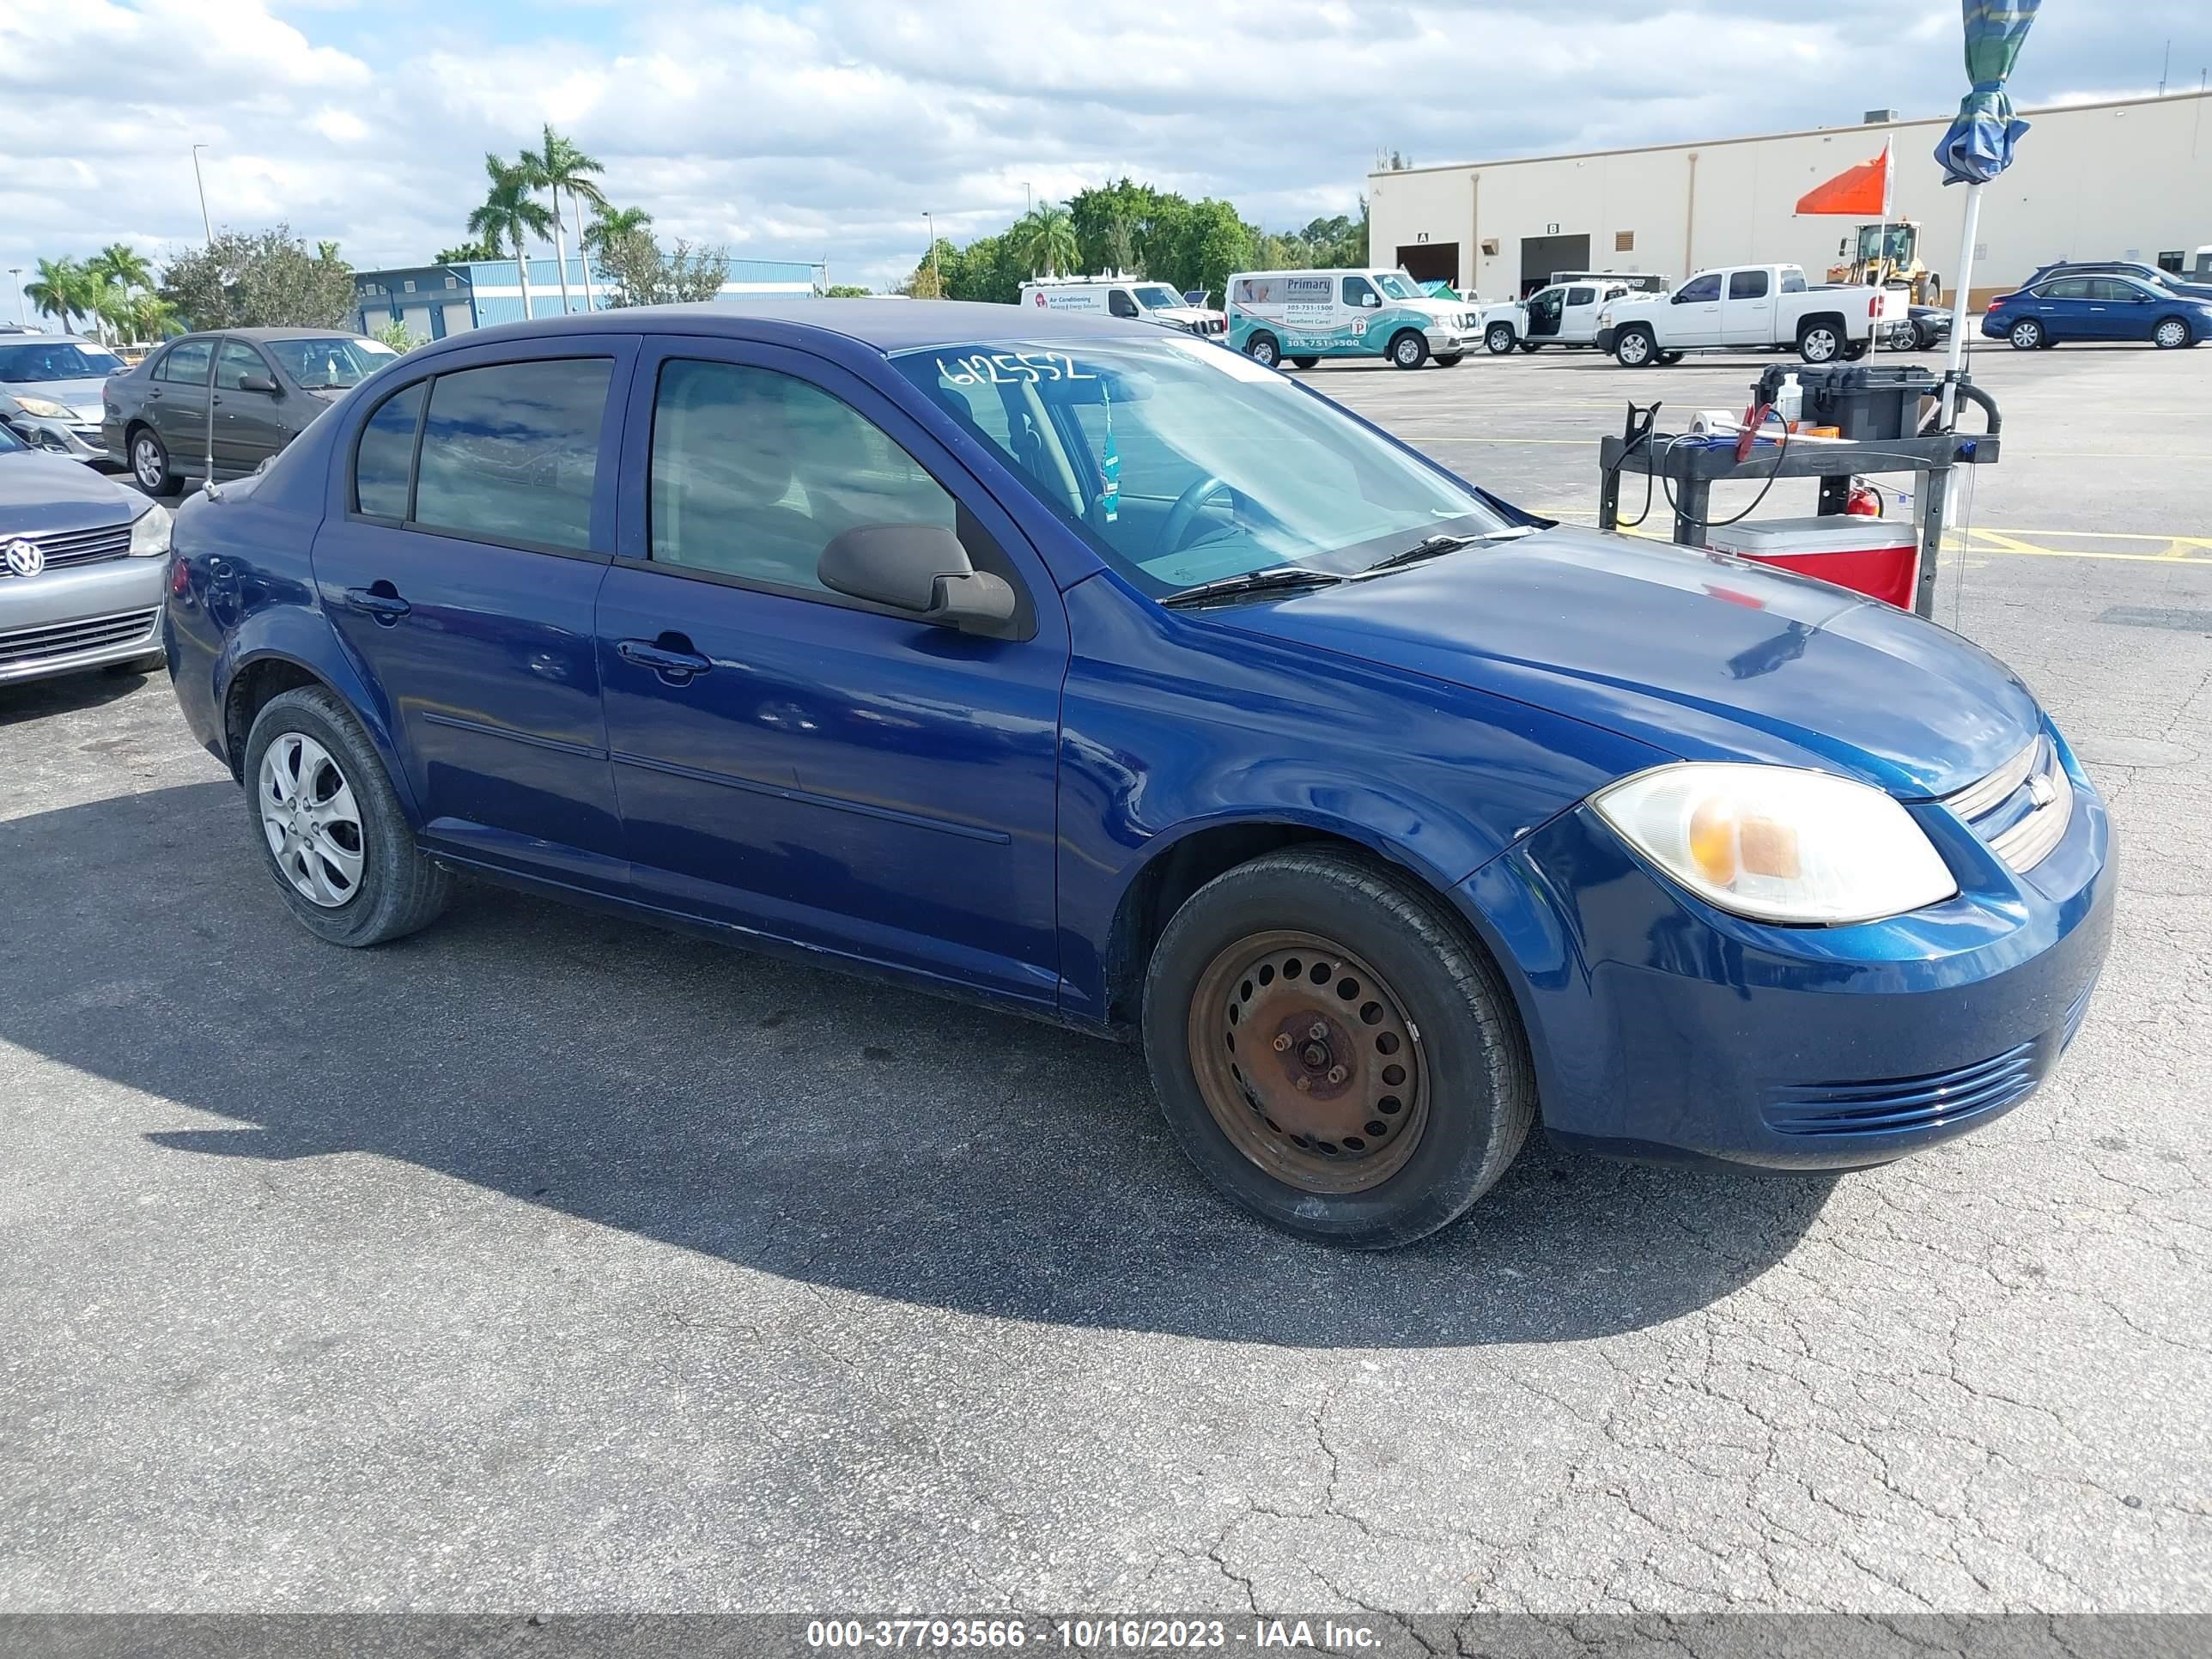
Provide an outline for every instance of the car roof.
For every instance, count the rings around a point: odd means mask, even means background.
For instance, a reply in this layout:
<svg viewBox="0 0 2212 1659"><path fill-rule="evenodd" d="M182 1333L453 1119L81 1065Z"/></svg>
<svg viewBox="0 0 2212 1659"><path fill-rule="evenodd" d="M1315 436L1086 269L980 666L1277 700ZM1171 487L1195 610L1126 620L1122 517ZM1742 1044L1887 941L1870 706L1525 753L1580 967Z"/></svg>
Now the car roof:
<svg viewBox="0 0 2212 1659"><path fill-rule="evenodd" d="M198 339L235 338L255 342L279 341L297 339L351 338L362 337L357 331L340 326L324 328L296 327L246 327L193 331L165 343Z"/></svg>
<svg viewBox="0 0 2212 1659"><path fill-rule="evenodd" d="M1050 308L972 301L923 301L890 306L868 299L754 300L696 306L633 307L499 325L448 336L436 345L447 349L475 344L558 337L662 334L740 339L789 338L793 333L837 337L887 355L908 349L994 339L1034 340L1158 337L1158 325Z"/></svg>

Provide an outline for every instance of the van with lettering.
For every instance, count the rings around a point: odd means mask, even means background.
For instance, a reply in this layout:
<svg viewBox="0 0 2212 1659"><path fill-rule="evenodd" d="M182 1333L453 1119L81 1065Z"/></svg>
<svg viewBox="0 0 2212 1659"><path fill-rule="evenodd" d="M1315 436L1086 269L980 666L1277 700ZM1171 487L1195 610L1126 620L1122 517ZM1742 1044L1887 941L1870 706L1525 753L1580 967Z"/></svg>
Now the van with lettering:
<svg viewBox="0 0 2212 1659"><path fill-rule="evenodd" d="M1431 297L1404 271L1375 269L1323 270L1242 272L1231 276L1226 292L1230 346L1272 368L1285 361L1300 368L1312 368L1321 359L1383 356L1402 369L1416 369L1432 357L1443 368L1458 364L1480 337L1477 314L1466 302Z"/></svg>
<svg viewBox="0 0 2212 1659"><path fill-rule="evenodd" d="M1218 339L1227 332L1224 313L1194 303L1168 283L1132 278L1076 276L1038 278L1023 284L1019 302L1025 307L1106 315L1178 328L1202 337Z"/></svg>

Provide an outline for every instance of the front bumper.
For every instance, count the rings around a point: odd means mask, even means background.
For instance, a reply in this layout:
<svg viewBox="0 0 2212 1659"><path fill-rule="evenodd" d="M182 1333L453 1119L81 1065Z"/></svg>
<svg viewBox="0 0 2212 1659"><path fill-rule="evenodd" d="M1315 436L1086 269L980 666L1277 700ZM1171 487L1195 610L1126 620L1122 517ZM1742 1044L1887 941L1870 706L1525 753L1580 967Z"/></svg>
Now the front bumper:
<svg viewBox="0 0 2212 1659"><path fill-rule="evenodd" d="M159 632L167 560L124 557L79 568L49 571L33 578L0 577L0 684L65 675L146 658L162 648Z"/></svg>
<svg viewBox="0 0 2212 1659"><path fill-rule="evenodd" d="M1613 351L1618 331L1611 326L1599 329L1595 337L1595 347L1601 352L1610 356Z"/></svg>
<svg viewBox="0 0 2212 1659"><path fill-rule="evenodd" d="M1436 355L1464 354L1473 349L1477 342L1475 337L1458 330L1432 328L1424 331L1426 342L1431 353Z"/></svg>
<svg viewBox="0 0 2212 1659"><path fill-rule="evenodd" d="M1892 921L1838 928L1782 928L1725 916L1650 872L1587 806L1565 814L1472 877L1463 896L1487 921L1517 972L1547 1129L1556 1138L1604 1152L1794 1170L1842 1170L1877 1164L1969 1132L2023 1102L2047 1076L2081 1021L2109 945L2117 878L2104 805L2069 755L2077 805L2064 840L2027 876L2015 876L1943 807L1912 808L1960 878L1958 897Z"/></svg>

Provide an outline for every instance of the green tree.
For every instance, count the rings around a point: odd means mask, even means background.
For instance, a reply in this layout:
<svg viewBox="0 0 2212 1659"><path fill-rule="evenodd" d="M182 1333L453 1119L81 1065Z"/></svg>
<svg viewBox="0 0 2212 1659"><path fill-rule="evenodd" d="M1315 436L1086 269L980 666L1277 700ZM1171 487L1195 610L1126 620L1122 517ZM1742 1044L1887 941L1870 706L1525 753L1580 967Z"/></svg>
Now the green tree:
<svg viewBox="0 0 2212 1659"><path fill-rule="evenodd" d="M592 222L581 231L580 239L584 246L592 252L601 252L613 238L649 230L653 222L653 216L641 208L633 206L617 209L602 200L595 207Z"/></svg>
<svg viewBox="0 0 2212 1659"><path fill-rule="evenodd" d="M155 293L144 291L130 297L125 313L130 339L146 343L157 342L180 326L176 306Z"/></svg>
<svg viewBox="0 0 2212 1659"><path fill-rule="evenodd" d="M1055 276L1072 271L1080 258L1080 250L1072 216L1066 208L1043 203L1016 225L1014 233L1020 247L1022 257L1031 275Z"/></svg>
<svg viewBox="0 0 2212 1659"><path fill-rule="evenodd" d="M341 262L340 244L335 240L322 240L318 241L316 256L319 260L333 263Z"/></svg>
<svg viewBox="0 0 2212 1659"><path fill-rule="evenodd" d="M501 257L501 250L495 243L488 239L468 241L454 247L441 250L434 257L434 263L441 264L495 260Z"/></svg>
<svg viewBox="0 0 2212 1659"><path fill-rule="evenodd" d="M822 296L827 298L849 298L872 297L873 290L865 286L850 284L831 284L822 291Z"/></svg>
<svg viewBox="0 0 2212 1659"><path fill-rule="evenodd" d="M105 285L79 260L65 258L57 260L40 258L36 277L23 285L22 295L38 314L55 318L63 331L69 331L71 316L89 319L97 314L100 289Z"/></svg>
<svg viewBox="0 0 2212 1659"><path fill-rule="evenodd" d="M569 309L564 245L560 216L562 196L567 194L574 215L579 246L582 246L584 204L604 206L606 199L594 177L604 171L602 164L580 150L573 142L545 124L543 127L543 148L537 152L524 150L516 162L533 189L545 189L551 198L554 240L565 314ZM586 310L592 308L589 258L585 259L583 275Z"/></svg>
<svg viewBox="0 0 2212 1659"><path fill-rule="evenodd" d="M1148 275L1172 283L1179 289L1222 290L1231 272L1251 267L1254 250L1251 234L1230 203L1213 198L1185 204L1163 225L1146 256Z"/></svg>
<svg viewBox="0 0 2212 1659"><path fill-rule="evenodd" d="M665 252L649 232L635 230L610 237L601 251L601 268L609 279L608 308L705 302L717 296L725 279L731 255L725 246L696 247L679 237Z"/></svg>
<svg viewBox="0 0 2212 1659"><path fill-rule="evenodd" d="M485 155L485 167L489 185L484 203L472 212L465 226L470 234L496 245L510 246L519 267L523 313L526 319L532 315L528 271L527 238L532 234L544 236L553 228L552 216L536 201L525 172L489 153Z"/></svg>
<svg viewBox="0 0 2212 1659"><path fill-rule="evenodd" d="M226 231L206 247L178 256L161 274L161 295L190 326L199 329L264 326L339 327L349 320L357 304L352 271L343 259L316 258L286 225L255 233Z"/></svg>
<svg viewBox="0 0 2212 1659"><path fill-rule="evenodd" d="M395 351L404 354L414 349L420 342L416 341L404 320L393 317L374 331L372 337Z"/></svg>
<svg viewBox="0 0 2212 1659"><path fill-rule="evenodd" d="M1156 274L1150 270L1151 241L1164 216L1170 215L1182 198L1134 182L1125 176L1114 184L1087 189L1069 199L1068 209L1078 234L1080 268L1086 272L1122 271L1126 274Z"/></svg>

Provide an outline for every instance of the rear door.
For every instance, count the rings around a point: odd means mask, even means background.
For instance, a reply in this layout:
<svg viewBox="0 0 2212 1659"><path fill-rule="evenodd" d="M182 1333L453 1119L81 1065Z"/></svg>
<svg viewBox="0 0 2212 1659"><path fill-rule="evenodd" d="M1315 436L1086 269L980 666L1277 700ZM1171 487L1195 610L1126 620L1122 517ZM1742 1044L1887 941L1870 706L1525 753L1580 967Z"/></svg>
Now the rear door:
<svg viewBox="0 0 2212 1659"><path fill-rule="evenodd" d="M1059 700L1069 650L1057 589L1012 521L948 453L866 380L808 352L726 339L672 338L650 345L637 366L623 471L623 545L599 602L599 659L625 843L638 895L674 910L1042 1006L1056 1000L1055 793ZM829 592L815 574L823 547L844 529L875 523L933 523L954 529L977 566L1002 574L1024 599L1009 637L961 634Z"/></svg>
<svg viewBox="0 0 2212 1659"><path fill-rule="evenodd" d="M2036 292L2031 309L2050 339L2081 340L2094 337L2089 299L2092 280L2084 276L2055 279Z"/></svg>
<svg viewBox="0 0 2212 1659"><path fill-rule="evenodd" d="M1576 284L1569 287L1565 294L1559 336L1562 344L1586 344L1594 341L1596 331L1596 318L1601 309L1601 290L1595 284Z"/></svg>
<svg viewBox="0 0 2212 1659"><path fill-rule="evenodd" d="M204 459L210 447L210 382L216 343L211 339L191 339L174 345L158 365L148 396L146 413L177 469L198 476L204 471Z"/></svg>
<svg viewBox="0 0 2212 1659"><path fill-rule="evenodd" d="M1771 346L1778 341L1777 297L1772 288L1772 273L1765 269L1743 269L1729 272L1722 307L1722 338L1727 344L1749 346Z"/></svg>
<svg viewBox="0 0 2212 1659"><path fill-rule="evenodd" d="M219 343L215 365L213 401L217 465L227 471L248 473L282 448L289 434L279 416L279 400L289 395L278 389L247 391L242 382L257 378L267 380L273 389L283 386L274 368L251 342L227 338Z"/></svg>
<svg viewBox="0 0 2212 1659"><path fill-rule="evenodd" d="M331 513L313 555L321 602L392 729L430 843L465 859L596 891L624 891L627 884L601 706L592 615L615 542L614 471L635 340L604 337L483 346L438 356L431 373L389 392L372 408L352 416L337 447L343 511Z"/></svg>

